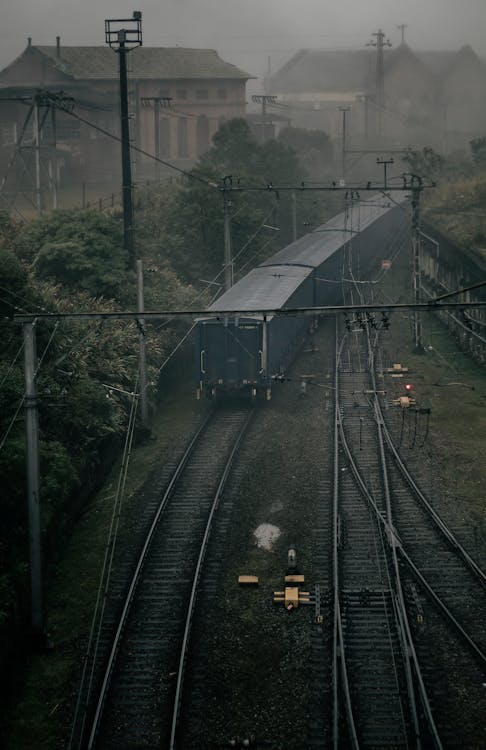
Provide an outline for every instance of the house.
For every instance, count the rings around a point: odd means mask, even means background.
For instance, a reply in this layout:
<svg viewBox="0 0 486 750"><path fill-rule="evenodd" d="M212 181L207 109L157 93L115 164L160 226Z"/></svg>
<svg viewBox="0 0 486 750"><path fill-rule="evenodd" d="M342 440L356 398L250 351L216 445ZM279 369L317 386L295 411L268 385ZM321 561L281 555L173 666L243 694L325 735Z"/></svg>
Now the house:
<svg viewBox="0 0 486 750"><path fill-rule="evenodd" d="M119 57L109 46L75 47L62 45L58 36L56 46L35 46L30 39L27 47L20 56L0 72L0 174L4 176L1 188L25 185L27 181L41 183L44 193L49 184L109 184L119 179L121 171L120 144L112 135L120 135L119 82ZM221 59L217 52L209 49L153 48L139 46L127 54L129 105L132 143L141 150L184 168L191 165L211 145L211 138L224 120L246 115L245 87L250 75ZM160 174L153 159L133 151L134 181L148 179Z"/></svg>
<svg viewBox="0 0 486 750"><path fill-rule="evenodd" d="M406 145L429 145L444 152L457 148L466 148L471 138L486 134L486 65L468 45L456 52L440 51L416 52L403 43L396 49L383 49L383 72L384 104L379 119L377 109L379 78L377 70L377 51L369 48L354 50L301 50L264 83L267 94L276 96L276 102L270 110L280 113L286 112L295 126L324 129L331 137L342 136L344 109L346 113L346 131L356 145L369 145L373 140L399 147ZM381 134L378 128L378 118L382 127Z"/></svg>

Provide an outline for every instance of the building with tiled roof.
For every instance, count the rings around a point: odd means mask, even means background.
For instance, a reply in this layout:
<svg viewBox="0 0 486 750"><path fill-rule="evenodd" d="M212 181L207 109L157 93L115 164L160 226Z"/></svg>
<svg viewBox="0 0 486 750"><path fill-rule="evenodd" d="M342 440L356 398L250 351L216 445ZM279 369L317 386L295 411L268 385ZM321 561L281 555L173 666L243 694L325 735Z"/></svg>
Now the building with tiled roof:
<svg viewBox="0 0 486 750"><path fill-rule="evenodd" d="M431 145L445 151L466 146L471 139L486 132L486 65L471 48L466 46L455 52L441 51L414 52L405 43L398 47L384 50L384 80L385 102L383 117L385 124L385 137L397 146L409 144ZM287 114L295 126L324 129L330 136L340 136L342 128L342 108L350 108L347 117L347 132L358 142L373 139L377 128L376 97L376 50L368 48L356 50L300 50L272 76L266 79L266 92L277 97L273 111Z"/></svg>
<svg viewBox="0 0 486 750"><path fill-rule="evenodd" d="M28 149L35 137L32 97L38 90L74 99L74 116L56 109L55 125L46 108L40 106L39 118L44 121L42 132L43 163L52 171L54 161L61 184L69 177L81 184L116 181L120 174L120 144L108 134L120 134L119 99L119 59L115 51L108 46L62 46L59 38L54 46L35 46L31 42L18 58L0 72L0 169L6 169L16 148ZM250 75L222 59L213 49L153 48L140 46L128 52L127 59L132 142L142 150L183 167L191 165L210 145L212 137L223 121L245 115L246 104L245 87ZM134 159L136 181L160 174L153 160L136 153ZM29 108L33 111L26 125Z"/></svg>

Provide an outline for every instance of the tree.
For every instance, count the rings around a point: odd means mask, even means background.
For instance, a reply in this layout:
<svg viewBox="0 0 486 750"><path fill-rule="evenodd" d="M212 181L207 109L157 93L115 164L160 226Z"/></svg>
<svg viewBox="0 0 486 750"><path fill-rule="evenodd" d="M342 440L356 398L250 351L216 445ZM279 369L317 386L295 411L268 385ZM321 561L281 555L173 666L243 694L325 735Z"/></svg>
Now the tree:
<svg viewBox="0 0 486 750"><path fill-rule="evenodd" d="M47 214L35 220L21 231L14 245L17 255L23 260L29 263L41 279L52 280L63 285L71 290L84 290L94 297L102 296L120 299L124 298L127 278L127 255L123 247L120 222L114 218L93 210L59 210L51 214Z"/></svg>
<svg viewBox="0 0 486 750"><path fill-rule="evenodd" d="M329 173L333 163L333 149L331 140L327 134L323 131L317 130L310 130L302 128L287 127L278 135L278 141L291 147L295 152L300 162L309 176L310 180L319 182L324 180Z"/></svg>
<svg viewBox="0 0 486 750"><path fill-rule="evenodd" d="M222 179L231 177L233 186L243 188L256 188L264 190L235 192L230 194L231 205L233 254L236 272L241 268L246 270L292 240L291 213L291 194L287 190L278 195L270 185L299 185L309 177L291 145L279 141L271 140L262 145L257 141L245 120L235 119L224 124L214 136L212 148L203 155L192 171L193 177L184 188L180 189L167 215L166 232L166 250L179 274L187 274L188 279L194 282L202 278L215 278L221 283L223 274L224 242L223 200L222 192L216 188L222 185ZM279 234L267 227L278 227Z"/></svg>
<svg viewBox="0 0 486 750"><path fill-rule="evenodd" d="M470 144L472 159L477 168L486 169L486 136L482 136L474 139L470 141Z"/></svg>
<svg viewBox="0 0 486 750"><path fill-rule="evenodd" d="M27 286L27 273L18 260L11 251L4 247L0 247L0 317L10 316L16 311L23 308L28 303L27 296L29 294Z"/></svg>
<svg viewBox="0 0 486 750"><path fill-rule="evenodd" d="M437 178L441 173L444 165L444 160L442 156L429 147L425 147L421 150L414 150L410 147L406 147L402 160L408 164L412 173L421 177L433 180Z"/></svg>

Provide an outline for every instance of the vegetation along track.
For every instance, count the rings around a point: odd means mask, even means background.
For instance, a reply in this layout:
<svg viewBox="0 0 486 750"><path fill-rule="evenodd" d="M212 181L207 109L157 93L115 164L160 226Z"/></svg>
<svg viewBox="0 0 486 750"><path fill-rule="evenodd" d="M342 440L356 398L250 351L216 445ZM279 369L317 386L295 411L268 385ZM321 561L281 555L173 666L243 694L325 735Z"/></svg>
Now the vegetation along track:
<svg viewBox="0 0 486 750"><path fill-rule="evenodd" d="M126 595L97 699L81 746L102 748L175 747L177 719L181 702L184 672L198 585L212 523L224 482L239 442L253 414L247 406L213 411L191 443L161 499Z"/></svg>
<svg viewBox="0 0 486 750"><path fill-rule="evenodd" d="M335 583L334 634L334 744L338 747L342 734L353 747L452 747L457 746L480 747L480 714L482 683L481 670L485 665L481 612L484 608L484 575L442 522L401 461L383 417L381 405L389 406L382 387L377 387L374 362L379 358L377 334L371 349L368 330L359 329L346 336L337 359L336 442L340 432L341 450L336 447L334 511L334 567ZM463 707L457 698L461 691L469 695L468 705Z"/></svg>

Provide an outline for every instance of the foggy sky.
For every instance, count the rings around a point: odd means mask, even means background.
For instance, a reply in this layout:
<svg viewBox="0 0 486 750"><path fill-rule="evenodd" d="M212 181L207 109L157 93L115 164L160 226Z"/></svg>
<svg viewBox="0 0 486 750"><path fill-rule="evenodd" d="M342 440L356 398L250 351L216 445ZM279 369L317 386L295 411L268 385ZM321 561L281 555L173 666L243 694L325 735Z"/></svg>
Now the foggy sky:
<svg viewBox="0 0 486 750"><path fill-rule="evenodd" d="M486 0L336 0L332 3L328 0L146 0L142 2L77 0L2 0L0 35L0 69L12 62L24 49L30 35L34 44L55 44L56 34L65 45L104 45L104 19L109 18L130 18L133 10L141 10L143 15L143 37L145 46L167 46L208 47L217 49L223 58L241 67L253 75L261 76L266 72L269 56L273 72L299 48L357 49L371 40L371 34L381 27L396 47L402 37L396 25L407 24L406 41L414 49L441 49L456 50L468 43L486 60Z"/></svg>

